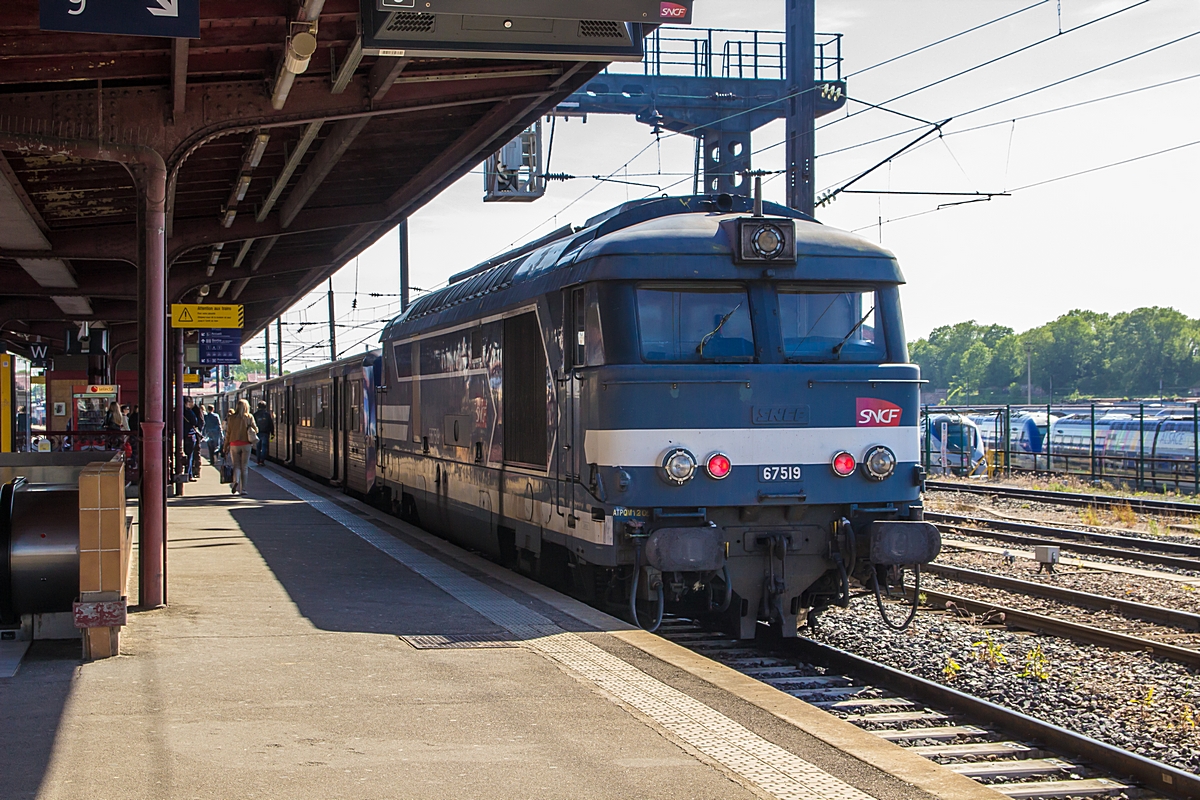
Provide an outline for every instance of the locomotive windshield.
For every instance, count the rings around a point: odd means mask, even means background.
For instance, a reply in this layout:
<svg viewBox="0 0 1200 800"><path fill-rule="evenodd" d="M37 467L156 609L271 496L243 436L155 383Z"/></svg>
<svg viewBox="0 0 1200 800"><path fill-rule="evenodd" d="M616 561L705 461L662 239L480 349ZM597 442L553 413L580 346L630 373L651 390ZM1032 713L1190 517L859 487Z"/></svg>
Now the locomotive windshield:
<svg viewBox="0 0 1200 800"><path fill-rule="evenodd" d="M877 294L873 291L822 289L811 286L783 286L778 289L779 313L786 355L789 359L812 361L878 362L883 360L885 355L882 338L876 324L876 310Z"/></svg>
<svg viewBox="0 0 1200 800"><path fill-rule="evenodd" d="M645 361L652 362L753 361L754 343L751 325L750 305L745 288L727 286L708 288L690 286L686 289L666 287L641 287L636 291L642 355Z"/></svg>

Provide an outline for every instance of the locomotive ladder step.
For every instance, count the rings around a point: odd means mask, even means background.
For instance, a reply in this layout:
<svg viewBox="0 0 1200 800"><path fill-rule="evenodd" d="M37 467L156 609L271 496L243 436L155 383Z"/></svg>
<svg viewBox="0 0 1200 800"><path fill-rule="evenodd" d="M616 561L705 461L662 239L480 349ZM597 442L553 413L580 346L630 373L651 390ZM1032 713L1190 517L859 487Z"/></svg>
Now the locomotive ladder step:
<svg viewBox="0 0 1200 800"><path fill-rule="evenodd" d="M940 757L961 757L976 756L980 757L1017 755L1033 752L1033 748L1017 742L1009 741L959 744L925 745L906 748L913 752L929 758Z"/></svg>
<svg viewBox="0 0 1200 800"><path fill-rule="evenodd" d="M899 712L891 712L871 713L848 716L847 720L856 724L863 723L882 723L928 721L944 721L948 719L947 715L933 711L901 711Z"/></svg>
<svg viewBox="0 0 1200 800"><path fill-rule="evenodd" d="M829 710L843 710L885 708L911 708L918 705L912 701L901 698L857 698L859 699L819 701L813 701L812 705Z"/></svg>
<svg viewBox="0 0 1200 800"><path fill-rule="evenodd" d="M1048 758L1050 759L1033 759L957 764L946 765L948 769L962 775L976 779L1009 778L1024 778L1040 776L1062 771L1070 771L1076 769L1075 765L1060 759Z"/></svg>
<svg viewBox="0 0 1200 800"><path fill-rule="evenodd" d="M985 729L969 726L940 726L910 729L906 730L886 730L870 731L875 735L888 741L899 741L929 739L952 739L962 736L984 736L989 733Z"/></svg>
<svg viewBox="0 0 1200 800"><path fill-rule="evenodd" d="M1102 778L1090 779L1049 782L991 784L987 787L1013 798L1056 797L1077 797L1119 793L1130 788L1128 785Z"/></svg>

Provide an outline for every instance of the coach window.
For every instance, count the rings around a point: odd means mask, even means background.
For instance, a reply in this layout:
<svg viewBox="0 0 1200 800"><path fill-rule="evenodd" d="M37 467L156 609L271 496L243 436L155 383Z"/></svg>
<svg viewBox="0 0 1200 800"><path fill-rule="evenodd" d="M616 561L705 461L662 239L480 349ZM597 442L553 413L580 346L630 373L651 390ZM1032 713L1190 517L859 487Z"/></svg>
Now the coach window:
<svg viewBox="0 0 1200 800"><path fill-rule="evenodd" d="M699 362L704 361L749 362L754 360L754 343L748 294L743 287L724 285L708 286L689 284L685 286L640 286L637 290L637 309L642 358L648 362Z"/></svg>

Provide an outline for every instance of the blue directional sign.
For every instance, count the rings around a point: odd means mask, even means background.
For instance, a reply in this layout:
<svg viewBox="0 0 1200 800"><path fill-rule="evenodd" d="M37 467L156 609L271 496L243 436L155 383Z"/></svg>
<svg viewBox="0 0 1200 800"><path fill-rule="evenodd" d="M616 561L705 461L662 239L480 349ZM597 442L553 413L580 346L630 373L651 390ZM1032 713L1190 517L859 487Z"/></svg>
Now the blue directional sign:
<svg viewBox="0 0 1200 800"><path fill-rule="evenodd" d="M200 38L199 0L40 0L40 26L41 30L181 38Z"/></svg>
<svg viewBox="0 0 1200 800"><path fill-rule="evenodd" d="M237 365L241 363L241 356L240 351L242 331L238 329L211 329L198 331L199 343L198 363L202 366L227 365Z"/></svg>

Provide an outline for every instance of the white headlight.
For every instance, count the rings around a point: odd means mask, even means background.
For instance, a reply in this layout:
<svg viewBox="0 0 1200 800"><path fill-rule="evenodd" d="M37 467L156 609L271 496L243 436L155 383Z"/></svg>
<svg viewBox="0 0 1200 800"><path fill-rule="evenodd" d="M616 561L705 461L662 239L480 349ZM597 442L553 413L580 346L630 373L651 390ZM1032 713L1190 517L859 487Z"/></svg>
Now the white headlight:
<svg viewBox="0 0 1200 800"><path fill-rule="evenodd" d="M694 476L697 465L695 457L687 450L683 448L676 448L667 453L662 463L666 479L670 482L679 485L684 484Z"/></svg>
<svg viewBox="0 0 1200 800"><path fill-rule="evenodd" d="M878 481L884 480L894 473L897 463L896 455L887 446L877 445L868 450L862 462L863 470L869 478Z"/></svg>
<svg viewBox="0 0 1200 800"><path fill-rule="evenodd" d="M775 225L765 224L753 233L752 242L754 249L759 256L765 259L773 259L783 251L786 241L784 235Z"/></svg>

